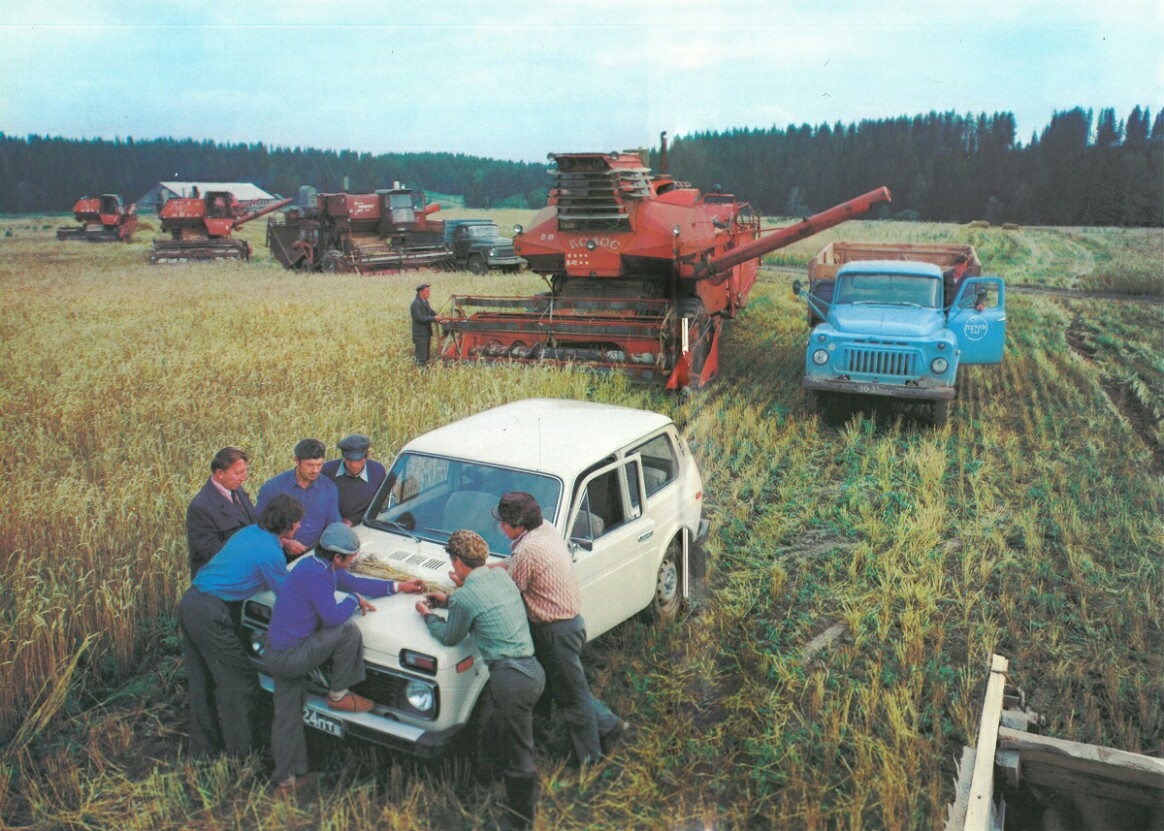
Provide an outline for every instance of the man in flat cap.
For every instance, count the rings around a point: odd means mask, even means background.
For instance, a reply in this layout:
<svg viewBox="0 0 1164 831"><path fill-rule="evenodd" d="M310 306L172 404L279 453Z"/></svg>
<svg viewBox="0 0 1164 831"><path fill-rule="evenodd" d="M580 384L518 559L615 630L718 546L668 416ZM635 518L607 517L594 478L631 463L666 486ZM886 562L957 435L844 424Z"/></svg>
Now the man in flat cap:
<svg viewBox="0 0 1164 831"><path fill-rule="evenodd" d="M337 447L341 452L341 458L327 461L322 468L322 475L332 480L339 491L339 506L341 518L350 527L359 524L379 487L386 477L386 471L383 465L369 458L370 438L361 434L352 434L338 442Z"/></svg>
<svg viewBox="0 0 1164 831"><path fill-rule="evenodd" d="M427 283L422 283L416 287L416 296L411 305L412 335L415 352L415 360L418 366L425 366L429 359L429 351L432 332L432 324L438 320L437 312L431 307L428 299L431 293L431 286Z"/></svg>
<svg viewBox="0 0 1164 831"><path fill-rule="evenodd" d="M483 720L481 751L497 763L505 777L507 828L532 828L536 802L536 776L532 710L544 689L545 675L536 658L520 592L504 570L484 567L490 551L484 539L471 530L457 530L450 536L445 548L453 563L452 580L459 588L451 594L433 592L415 605L433 638L445 645L455 645L471 633L490 674L482 694ZM432 608L448 608L447 619L436 615Z"/></svg>

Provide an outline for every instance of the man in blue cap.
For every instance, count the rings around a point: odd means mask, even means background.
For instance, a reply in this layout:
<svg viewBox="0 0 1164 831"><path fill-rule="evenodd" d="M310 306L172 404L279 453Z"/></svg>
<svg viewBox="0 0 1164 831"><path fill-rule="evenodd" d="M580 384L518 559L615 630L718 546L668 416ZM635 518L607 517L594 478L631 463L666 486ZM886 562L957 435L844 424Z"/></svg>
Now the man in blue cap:
<svg viewBox="0 0 1164 831"><path fill-rule="evenodd" d="M369 458L370 440L366 435L352 434L341 440L337 445L343 457L325 462L321 475L333 481L339 492L339 509L343 522L350 526L359 524L379 487L386 477L385 466Z"/></svg>
<svg viewBox="0 0 1164 831"><path fill-rule="evenodd" d="M279 795L289 794L309 783L308 761L303 722L304 691L311 672L329 660L327 705L334 710L348 712L369 712L375 703L349 690L366 678L362 652L362 635L352 618L357 609L365 614L376 610L362 595L381 598L401 592L418 593L425 588L420 580L396 581L354 576L348 571L359 555L360 541L353 529L338 521L326 527L313 554L294 565L276 600L269 629L265 665L275 683L272 731L273 778ZM336 591L348 593L337 602Z"/></svg>

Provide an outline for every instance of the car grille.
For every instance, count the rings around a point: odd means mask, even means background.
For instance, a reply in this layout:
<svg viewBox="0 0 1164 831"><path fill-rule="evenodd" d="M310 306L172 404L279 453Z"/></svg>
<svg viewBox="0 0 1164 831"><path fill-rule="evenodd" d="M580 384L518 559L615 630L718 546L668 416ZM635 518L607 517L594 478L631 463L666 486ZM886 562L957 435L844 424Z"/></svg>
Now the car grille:
<svg viewBox="0 0 1164 831"><path fill-rule="evenodd" d="M860 346L846 346L842 356L842 365L846 374L857 374L884 377L912 378L918 376L919 356L915 351L895 348Z"/></svg>

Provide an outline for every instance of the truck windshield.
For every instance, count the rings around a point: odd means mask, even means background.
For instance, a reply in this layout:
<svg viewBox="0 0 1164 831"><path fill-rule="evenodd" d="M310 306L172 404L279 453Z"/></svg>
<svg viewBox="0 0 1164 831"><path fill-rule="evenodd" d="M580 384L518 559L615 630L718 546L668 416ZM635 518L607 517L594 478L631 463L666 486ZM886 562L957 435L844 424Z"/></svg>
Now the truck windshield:
<svg viewBox="0 0 1164 831"><path fill-rule="evenodd" d="M940 308L941 281L927 276L895 274L852 274L838 277L837 283L832 302L836 304L867 304L912 306L926 308Z"/></svg>
<svg viewBox="0 0 1164 831"><path fill-rule="evenodd" d="M474 530L485 539L494 555L509 556L509 542L491 514L502 495L510 491L526 491L534 496L542 510L544 521L554 524L558 514L562 488L559 480L551 476L444 457L405 453L398 458L373 501L365 521L369 526L442 544L458 529Z"/></svg>
<svg viewBox="0 0 1164 831"><path fill-rule="evenodd" d="M469 227L469 233L471 237L478 238L495 238L500 235L497 226L493 225L477 225Z"/></svg>

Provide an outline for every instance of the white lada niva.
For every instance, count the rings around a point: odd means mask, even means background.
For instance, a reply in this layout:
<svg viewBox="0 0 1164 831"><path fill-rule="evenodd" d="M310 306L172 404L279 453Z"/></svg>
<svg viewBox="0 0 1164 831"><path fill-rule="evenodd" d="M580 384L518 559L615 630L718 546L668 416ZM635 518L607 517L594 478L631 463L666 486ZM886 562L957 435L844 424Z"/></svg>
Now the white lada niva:
<svg viewBox="0 0 1164 831"><path fill-rule="evenodd" d="M523 490L536 497L545 519L567 540L581 588L582 611L591 640L640 612L664 619L676 614L688 593L690 579L703 573L702 553L697 544L706 537L708 524L702 517L702 482L690 449L669 417L651 412L585 401L530 399L499 406L417 437L402 448L357 532L363 545L356 569L423 579L431 589L453 591L445 543L455 530L468 528L480 534L490 545L490 562L510 556L509 543L491 513L504 493ZM353 689L376 702L373 712L356 714L335 712L324 704L325 677L314 677L304 708L305 724L332 735L367 741L425 756L439 755L471 722L473 711L489 673L471 637L449 648L433 639L415 609L416 595L402 594L375 600L376 611L355 618L362 632L367 679ZM274 595L265 591L244 602L243 620L254 659L260 663ZM262 687L271 692L271 678L261 675Z"/></svg>

